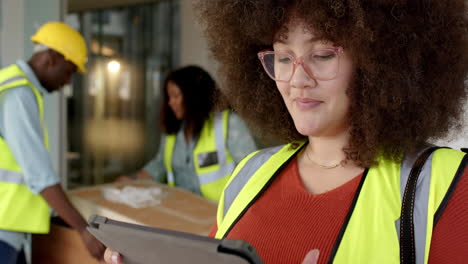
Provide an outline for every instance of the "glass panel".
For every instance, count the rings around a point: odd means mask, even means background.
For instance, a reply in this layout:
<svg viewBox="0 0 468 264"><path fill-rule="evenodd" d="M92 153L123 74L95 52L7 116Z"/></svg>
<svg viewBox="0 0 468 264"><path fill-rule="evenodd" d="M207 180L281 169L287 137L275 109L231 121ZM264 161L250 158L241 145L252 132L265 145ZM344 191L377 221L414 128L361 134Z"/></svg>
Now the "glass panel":
<svg viewBox="0 0 468 264"><path fill-rule="evenodd" d="M74 78L72 90L68 98L68 128L69 146L68 163L70 188L87 185L98 184L112 181L118 176L135 172L154 156L159 144L159 111L161 98L160 89L165 76L170 70L178 66L180 25L179 24L179 1L168 0L146 5L141 5L115 9L108 9L67 15L67 23L74 25L84 34L89 44L90 51L87 74Z"/></svg>

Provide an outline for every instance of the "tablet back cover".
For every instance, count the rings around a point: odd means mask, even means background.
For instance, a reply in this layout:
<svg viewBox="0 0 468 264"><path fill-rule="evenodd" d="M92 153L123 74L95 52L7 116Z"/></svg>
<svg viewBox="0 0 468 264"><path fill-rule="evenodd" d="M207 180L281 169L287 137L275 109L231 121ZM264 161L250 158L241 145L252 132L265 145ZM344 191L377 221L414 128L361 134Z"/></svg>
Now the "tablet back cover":
<svg viewBox="0 0 468 264"><path fill-rule="evenodd" d="M125 264L145 264L150 263L167 264L190 263L242 264L255 263L236 255L221 253L218 250L221 240L206 237L143 226L132 225L111 220L104 217L96 216L90 217L90 227L87 228L95 237L108 247L120 253Z"/></svg>

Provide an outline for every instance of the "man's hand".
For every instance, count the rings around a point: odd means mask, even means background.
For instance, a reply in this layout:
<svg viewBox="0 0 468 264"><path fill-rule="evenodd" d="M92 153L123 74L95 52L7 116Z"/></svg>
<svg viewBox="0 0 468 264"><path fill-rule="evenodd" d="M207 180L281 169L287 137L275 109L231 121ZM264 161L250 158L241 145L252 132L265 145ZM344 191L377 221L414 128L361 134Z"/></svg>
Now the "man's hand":
<svg viewBox="0 0 468 264"><path fill-rule="evenodd" d="M99 260L103 260L103 254L105 247L90 234L86 229L87 223L85 220L77 210L71 203L65 194L60 184L55 184L44 189L41 193L43 197L52 208L58 213L60 217L74 229L78 231L87 248L91 255Z"/></svg>
<svg viewBox="0 0 468 264"><path fill-rule="evenodd" d="M105 246L100 242L86 229L82 229L79 233L88 251L92 256L98 260L103 260Z"/></svg>

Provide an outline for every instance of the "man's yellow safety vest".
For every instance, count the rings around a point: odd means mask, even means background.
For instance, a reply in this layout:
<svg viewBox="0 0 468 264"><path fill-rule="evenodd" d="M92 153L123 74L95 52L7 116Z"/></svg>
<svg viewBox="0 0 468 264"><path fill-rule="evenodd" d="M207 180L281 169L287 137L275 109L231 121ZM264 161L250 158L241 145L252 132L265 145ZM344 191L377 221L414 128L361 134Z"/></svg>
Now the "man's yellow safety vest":
<svg viewBox="0 0 468 264"><path fill-rule="evenodd" d="M45 200L40 195L32 193L25 183L25 179L22 170L16 161L4 139L0 136L0 229L19 232L34 233L48 233L50 224L49 207ZM42 97L36 87L29 81L25 75L16 64L0 69L0 93L6 92L9 89L20 86L29 86L35 95L38 106L38 114L44 130L44 144L48 150L48 142L47 133L43 117L44 113Z"/></svg>
<svg viewBox="0 0 468 264"><path fill-rule="evenodd" d="M399 229L403 195L415 158L406 156L401 163L382 159L378 159L378 165L365 171L349 212L330 256L329 263L400 263L400 254ZM292 144L267 149L253 153L239 163L221 196L217 214L217 220L218 230L215 237L219 239L225 238L232 228L253 203L258 199L284 167L306 144L297 142ZM436 149L422 167L416 186L413 220L414 225L416 263L427 263L432 231L448 200L457 180L462 175L468 159L463 152L450 149Z"/></svg>
<svg viewBox="0 0 468 264"><path fill-rule="evenodd" d="M227 182L235 166L235 164L227 148L227 139L229 110L210 114L210 118L206 120L202 129L200 135L193 152L195 170L198 176L200 184L200 190L203 197L217 202L225 185ZM164 162L168 177L168 184L173 187L175 183L172 165L172 159L176 138L176 134L166 135L164 145Z"/></svg>

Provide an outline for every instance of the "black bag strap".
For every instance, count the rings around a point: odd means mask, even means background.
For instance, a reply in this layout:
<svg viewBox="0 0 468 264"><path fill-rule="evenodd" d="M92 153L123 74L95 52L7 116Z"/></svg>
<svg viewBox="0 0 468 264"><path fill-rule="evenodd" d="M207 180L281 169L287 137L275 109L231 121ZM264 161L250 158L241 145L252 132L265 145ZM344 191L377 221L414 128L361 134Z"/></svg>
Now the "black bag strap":
<svg viewBox="0 0 468 264"><path fill-rule="evenodd" d="M400 223L400 262L403 264L416 264L415 251L414 223L413 220L414 206L417 183L421 171L426 161L433 152L441 147L433 146L424 150L417 158L410 172L403 196L402 203Z"/></svg>

